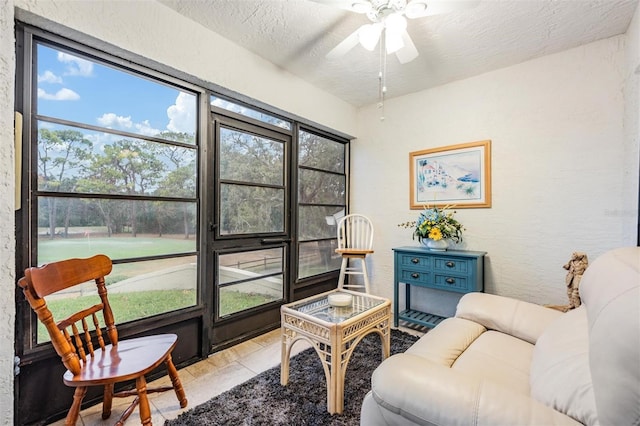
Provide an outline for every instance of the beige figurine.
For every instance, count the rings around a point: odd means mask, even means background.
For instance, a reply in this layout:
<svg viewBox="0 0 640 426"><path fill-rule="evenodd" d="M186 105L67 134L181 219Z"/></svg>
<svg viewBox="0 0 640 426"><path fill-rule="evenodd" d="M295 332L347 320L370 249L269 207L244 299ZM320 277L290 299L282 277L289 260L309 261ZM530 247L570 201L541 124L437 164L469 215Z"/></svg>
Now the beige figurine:
<svg viewBox="0 0 640 426"><path fill-rule="evenodd" d="M579 284L582 276L588 265L588 261L586 253L580 252L574 252L568 262L562 267L568 271L565 280L569 302L568 310L576 308L581 305L581 302L579 292Z"/></svg>

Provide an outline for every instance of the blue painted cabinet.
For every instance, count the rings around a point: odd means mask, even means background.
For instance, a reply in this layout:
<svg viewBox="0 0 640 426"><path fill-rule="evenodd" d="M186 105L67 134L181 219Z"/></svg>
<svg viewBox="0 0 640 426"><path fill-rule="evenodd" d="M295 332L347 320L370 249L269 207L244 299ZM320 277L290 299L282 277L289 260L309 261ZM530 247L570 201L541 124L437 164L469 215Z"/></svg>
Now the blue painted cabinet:
<svg viewBox="0 0 640 426"><path fill-rule="evenodd" d="M427 248L417 247L400 247L393 249L394 253L394 327L398 326L400 320L428 327L435 327L445 317L416 310L411 308L411 286L417 286L446 291L462 293L484 291L484 257L487 252L452 250L441 252L431 251ZM399 299L400 284L404 284L405 296L405 308L400 312Z"/></svg>

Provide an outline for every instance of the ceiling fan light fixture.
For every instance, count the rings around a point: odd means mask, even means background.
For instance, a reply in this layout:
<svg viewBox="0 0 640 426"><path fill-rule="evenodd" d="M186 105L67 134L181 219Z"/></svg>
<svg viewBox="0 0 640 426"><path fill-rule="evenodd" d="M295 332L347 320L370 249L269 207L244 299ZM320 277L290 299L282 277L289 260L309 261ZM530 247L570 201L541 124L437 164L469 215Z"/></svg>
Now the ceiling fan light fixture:
<svg viewBox="0 0 640 426"><path fill-rule="evenodd" d="M385 46L387 54L390 54L398 51L404 46L404 42L400 33L392 33L390 32L386 34L385 41Z"/></svg>
<svg viewBox="0 0 640 426"><path fill-rule="evenodd" d="M400 13L391 13L384 21L384 25L388 32L398 34L406 30L407 26L407 22L405 17Z"/></svg>
<svg viewBox="0 0 640 426"><path fill-rule="evenodd" d="M366 24L360 28L358 33L359 41L362 46L369 51L373 51L379 40L381 35L382 30L382 26L379 24Z"/></svg>
<svg viewBox="0 0 640 426"><path fill-rule="evenodd" d="M412 19L421 17L426 16L428 6L426 0L412 0L406 5L405 10L405 14L408 18Z"/></svg>
<svg viewBox="0 0 640 426"><path fill-rule="evenodd" d="M384 22L385 28L385 46L387 54L394 53L403 47L404 43L402 35L406 32L407 22L405 17L400 13L393 13L386 17Z"/></svg>

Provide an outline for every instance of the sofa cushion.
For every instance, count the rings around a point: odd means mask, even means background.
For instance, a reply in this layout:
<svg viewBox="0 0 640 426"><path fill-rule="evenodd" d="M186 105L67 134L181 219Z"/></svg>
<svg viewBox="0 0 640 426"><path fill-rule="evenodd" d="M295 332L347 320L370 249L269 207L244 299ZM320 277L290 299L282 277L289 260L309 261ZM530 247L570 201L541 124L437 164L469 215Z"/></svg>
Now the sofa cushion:
<svg viewBox="0 0 640 426"><path fill-rule="evenodd" d="M528 396L530 394L529 375L533 349L533 345L520 339L495 331L487 331L477 338L460 356L452 366L454 370L503 385L514 391Z"/></svg>
<svg viewBox="0 0 640 426"><path fill-rule="evenodd" d="M640 425L640 247L627 247L608 252L597 259L587 269L581 281L580 288L582 302L586 306L589 329L590 364L597 410L600 423L604 425Z"/></svg>
<svg viewBox="0 0 640 426"><path fill-rule="evenodd" d="M533 344L551 322L557 318L561 313L535 304L493 294L475 292L465 294L458 303L455 317L464 318L482 325L488 329L498 331L518 338Z"/></svg>
<svg viewBox="0 0 640 426"><path fill-rule="evenodd" d="M534 349L530 375L531 395L537 400L587 425L598 425L598 419L589 364L589 339L588 334L586 308L582 306L561 316L552 323L537 341Z"/></svg>
<svg viewBox="0 0 640 426"><path fill-rule="evenodd" d="M417 425L430 426L460 426L533 425L537 426L546 425L579 425L574 419L546 406L527 395L521 394L506 386L435 363L415 355L405 353L391 356L381 363L372 375L372 393L366 398L373 398L379 407L372 413L363 414L361 418L361 426L396 425L406 424L405 418ZM368 403L363 405L363 410L371 409Z"/></svg>
<svg viewBox="0 0 640 426"><path fill-rule="evenodd" d="M458 318L447 318L423 336L409 348L406 352L426 359L432 362L449 367L453 364L464 351L481 335L486 331L486 328L474 322Z"/></svg>

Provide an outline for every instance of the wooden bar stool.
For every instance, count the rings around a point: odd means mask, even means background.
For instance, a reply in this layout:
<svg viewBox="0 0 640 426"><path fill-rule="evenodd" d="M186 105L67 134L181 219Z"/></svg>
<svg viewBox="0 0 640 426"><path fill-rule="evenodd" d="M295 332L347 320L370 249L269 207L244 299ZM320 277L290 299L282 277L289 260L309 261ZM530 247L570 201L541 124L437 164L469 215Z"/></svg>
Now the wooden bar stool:
<svg viewBox="0 0 640 426"><path fill-rule="evenodd" d="M357 214L345 215L340 221L337 230L338 247L335 251L342 256L342 261L338 285L338 289L349 288L359 288L364 289L366 293L370 293L370 286L366 264L366 256L373 253L373 238L374 232L372 224L369 218L363 215ZM345 275L363 275L364 285L358 284L351 284L350 279L348 284L344 284ZM348 264L352 260L356 260L360 262L360 267L355 266Z"/></svg>

